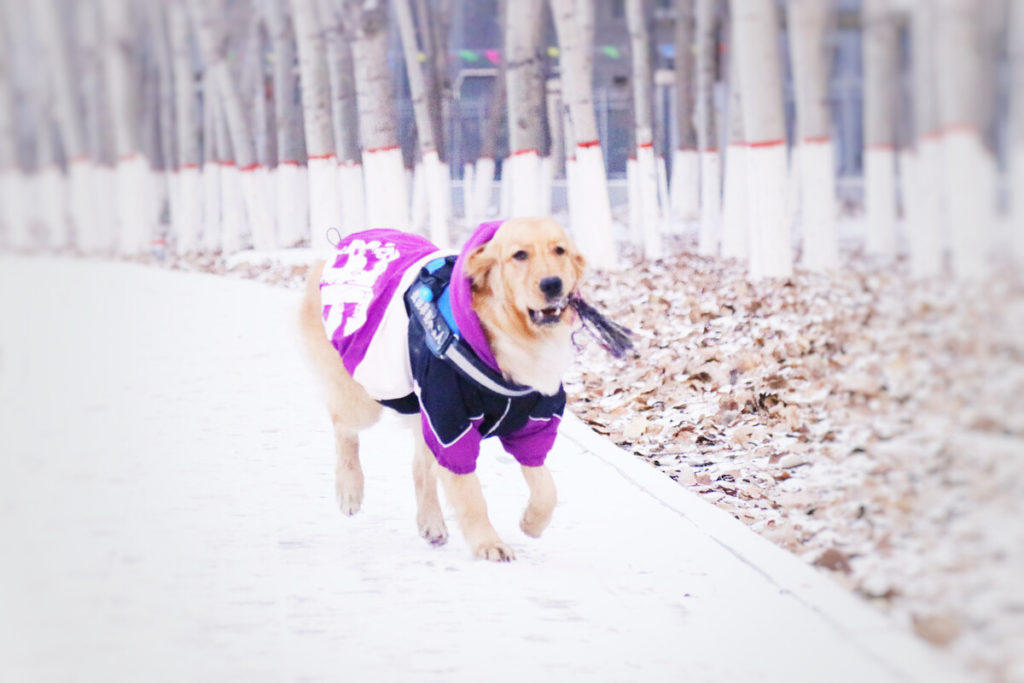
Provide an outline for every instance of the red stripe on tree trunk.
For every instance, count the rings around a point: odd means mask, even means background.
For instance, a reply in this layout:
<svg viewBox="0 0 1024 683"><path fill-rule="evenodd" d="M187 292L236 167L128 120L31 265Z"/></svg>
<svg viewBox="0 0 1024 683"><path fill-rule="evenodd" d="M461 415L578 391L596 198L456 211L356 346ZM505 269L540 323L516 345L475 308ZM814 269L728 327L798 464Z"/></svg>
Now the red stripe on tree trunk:
<svg viewBox="0 0 1024 683"><path fill-rule="evenodd" d="M641 143L637 145L638 150L639 149L645 149L649 148L653 149L653 142L647 142L645 143Z"/></svg>
<svg viewBox="0 0 1024 683"><path fill-rule="evenodd" d="M823 144L831 142L831 138L827 136L822 137L807 137L803 138L802 143L805 144Z"/></svg>
<svg viewBox="0 0 1024 683"><path fill-rule="evenodd" d="M260 164L254 163L243 168L238 169L242 172L247 172L256 170L260 168Z"/></svg>
<svg viewBox="0 0 1024 683"><path fill-rule="evenodd" d="M398 145L394 145L385 147L375 148L364 150L364 153L371 154L389 151L401 149Z"/></svg>
<svg viewBox="0 0 1024 683"><path fill-rule="evenodd" d="M786 141L785 139L779 139L777 140L770 140L754 142L749 142L748 145L751 148L765 148L778 146L785 145Z"/></svg>
<svg viewBox="0 0 1024 683"><path fill-rule="evenodd" d="M515 151L510 154L510 156L517 156L531 153L539 155L539 150L534 148L524 149Z"/></svg>
<svg viewBox="0 0 1024 683"><path fill-rule="evenodd" d="M585 148L596 147L600 146L600 140L590 140L592 141L578 142L577 147L581 148Z"/></svg>
<svg viewBox="0 0 1024 683"><path fill-rule="evenodd" d="M326 153L328 154L316 155L308 155L308 160L324 160L336 158L333 153Z"/></svg>

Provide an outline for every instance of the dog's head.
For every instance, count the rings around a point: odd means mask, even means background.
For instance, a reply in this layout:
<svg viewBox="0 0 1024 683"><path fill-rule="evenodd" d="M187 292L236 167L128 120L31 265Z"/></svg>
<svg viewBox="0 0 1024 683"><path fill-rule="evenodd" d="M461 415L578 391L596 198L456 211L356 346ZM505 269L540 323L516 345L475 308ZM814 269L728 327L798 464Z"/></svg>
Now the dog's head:
<svg viewBox="0 0 1024 683"><path fill-rule="evenodd" d="M585 261L563 228L551 218L513 218L503 223L491 240L470 252L466 260L464 274L471 279L475 299L489 299L487 308L499 309L505 326L510 324L526 335L536 335L572 324L572 315L568 308L569 296L576 291L585 270Z"/></svg>

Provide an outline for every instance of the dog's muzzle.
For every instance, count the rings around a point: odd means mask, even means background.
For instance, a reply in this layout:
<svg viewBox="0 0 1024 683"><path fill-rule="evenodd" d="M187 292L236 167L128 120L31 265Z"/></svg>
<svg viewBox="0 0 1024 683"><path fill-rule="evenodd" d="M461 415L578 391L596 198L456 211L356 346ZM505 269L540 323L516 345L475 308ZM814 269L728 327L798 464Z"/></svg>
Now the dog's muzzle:
<svg viewBox="0 0 1024 683"><path fill-rule="evenodd" d="M535 325L542 326L552 325L560 322L563 314L568 304L568 300L565 297L541 309L528 309L529 318Z"/></svg>

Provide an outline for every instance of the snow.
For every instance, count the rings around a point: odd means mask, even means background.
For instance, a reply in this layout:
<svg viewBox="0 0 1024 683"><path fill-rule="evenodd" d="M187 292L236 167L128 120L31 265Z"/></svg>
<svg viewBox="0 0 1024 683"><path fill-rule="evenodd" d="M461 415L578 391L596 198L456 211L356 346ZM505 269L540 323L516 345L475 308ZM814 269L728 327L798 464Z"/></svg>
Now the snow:
<svg viewBox="0 0 1024 683"><path fill-rule="evenodd" d="M297 292L258 283L126 264L0 256L0 401L0 468L0 527L6 552L0 573L0 659L10 680L481 680L521 679L839 681L956 680L957 669L816 572L570 418L550 462L561 495L553 524L539 541L517 530L527 491L512 460L490 444L481 457L481 474L493 522L520 558L510 565L475 561L457 531L445 547L432 548L416 536L409 439L386 422L369 433L362 447L368 494L359 516L343 519L334 504L331 430L294 336Z"/></svg>

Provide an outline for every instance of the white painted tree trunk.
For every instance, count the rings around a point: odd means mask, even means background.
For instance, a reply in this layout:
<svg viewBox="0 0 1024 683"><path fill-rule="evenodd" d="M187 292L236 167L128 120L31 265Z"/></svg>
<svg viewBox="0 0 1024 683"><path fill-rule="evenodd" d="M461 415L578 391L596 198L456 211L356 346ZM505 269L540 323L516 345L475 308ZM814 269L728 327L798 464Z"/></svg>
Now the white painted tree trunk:
<svg viewBox="0 0 1024 683"><path fill-rule="evenodd" d="M570 211L570 226L580 247L592 267L613 270L618 266L618 255L614 237L604 158L599 140L593 100L592 76L593 68L593 3L588 0L550 0L559 42L559 64L567 122L565 128L567 167L566 171Z"/></svg>
<svg viewBox="0 0 1024 683"><path fill-rule="evenodd" d="M700 167L700 182L702 212L698 235L698 250L701 255L708 256L715 256L719 254L721 243L721 161L719 151L715 149L709 149L702 152L699 157Z"/></svg>
<svg viewBox="0 0 1024 683"><path fill-rule="evenodd" d="M730 51L728 62L728 83L729 89L728 112L728 142L725 155L725 168L723 184L721 253L723 257L744 261L748 260L750 245L748 225L750 218L747 200L748 186L747 154L748 150L745 136L741 85L739 79L739 65L734 51ZM735 45L734 22L729 22L730 44Z"/></svg>
<svg viewBox="0 0 1024 683"><path fill-rule="evenodd" d="M437 145L438 135L429 106L429 94L426 89L427 79L419 59L420 47L417 37L410 0L394 0L393 4L403 47L403 51L419 141L422 174L428 212L429 234L433 243L443 248L450 246L450 239L448 233L450 187L448 182L447 167L440 159ZM430 26L422 28L429 32Z"/></svg>
<svg viewBox="0 0 1024 683"><path fill-rule="evenodd" d="M653 81L650 60L650 41L644 0L626 0L626 16L630 37L634 106L636 152L636 181L639 185L637 198L640 203L639 219L641 223L642 241L641 246L646 259L659 259L665 254L660 231L660 216L657 193L657 173L653 143L652 89Z"/></svg>
<svg viewBox="0 0 1024 683"><path fill-rule="evenodd" d="M506 161L502 172L503 183L510 183L510 217L540 215L543 205L540 196L542 189L541 178L540 152L543 145L544 92L543 64L540 45L542 20L543 0L518 0L507 4L505 43L507 63L506 72L510 156Z"/></svg>
<svg viewBox="0 0 1024 683"><path fill-rule="evenodd" d="M639 179L638 163L634 154L626 159L628 222L630 239L633 245L639 245L643 243L643 226L641 186Z"/></svg>
<svg viewBox="0 0 1024 683"><path fill-rule="evenodd" d="M1011 64L1011 106L1009 122L1010 131L1009 140L1010 191L1011 247L1014 260L1018 267L1024 267L1024 4L1018 2L1010 6L1009 27L1009 45Z"/></svg>
<svg viewBox="0 0 1024 683"><path fill-rule="evenodd" d="M116 165L115 177L117 200L117 249L123 255L140 255L146 251L155 232L155 215L152 211L153 200L150 163L142 154L139 139L137 104L133 85L131 56L125 46L131 43L130 6L127 0L103 0L102 8L103 12L106 80L109 89Z"/></svg>
<svg viewBox="0 0 1024 683"><path fill-rule="evenodd" d="M719 140L714 98L718 49L715 0L696 0L695 30L696 45L695 60L695 84L696 90L694 112L696 133L699 150L700 188L700 218L698 230L698 248L701 254L710 255L717 253L721 237L721 213Z"/></svg>
<svg viewBox="0 0 1024 683"><path fill-rule="evenodd" d="M81 116L75 103L75 95L72 79L69 46L71 42L60 27L58 9L55 5L55 0L39 0L26 6L34 16L44 60L50 75L53 107L65 157L68 161L68 176L58 184L66 186L68 197L67 223L62 223L51 235L51 247L64 247L74 243L79 244L81 235L96 231L95 217L87 183L87 175L92 166L85 158L84 135L81 123ZM58 181L51 178L50 184Z"/></svg>
<svg viewBox="0 0 1024 683"><path fill-rule="evenodd" d="M479 157L476 162L473 177L472 200L475 221L485 221L491 214L491 198L495 176L495 160L491 157Z"/></svg>
<svg viewBox="0 0 1024 683"><path fill-rule="evenodd" d="M906 225L909 248L911 275L918 279L935 277L942 272L945 225L944 201L941 193L940 166L942 157L939 142L937 108L935 100L936 79L934 55L934 10L930 3L915 4L912 10L912 58L914 66L913 81L915 135L915 150L907 159L907 174L904 182L905 188L907 215Z"/></svg>
<svg viewBox="0 0 1024 683"><path fill-rule="evenodd" d="M245 196L242 186L240 169L232 155L232 143L228 120L225 110L225 102L218 84L214 78L214 91L218 93L215 112L217 131L216 143L217 147L217 157L220 161L219 181L221 226L220 245L223 254L228 255L238 252L246 246L243 239L246 215L244 206Z"/></svg>
<svg viewBox="0 0 1024 683"><path fill-rule="evenodd" d="M276 225L278 239L283 245L292 246L303 242L312 232L310 228L308 175L302 143L302 117L298 104L298 86L295 41L288 0L266 0L265 9L274 57L273 71L275 136L277 164L272 174L271 182L274 188Z"/></svg>
<svg viewBox="0 0 1024 683"><path fill-rule="evenodd" d="M333 136L329 84L322 27L314 0L291 0L300 70L300 84L306 145L309 186L310 228L310 243L313 248L326 250L332 248L328 238L329 230L341 226L340 203L336 189L337 183L335 175L337 167Z"/></svg>
<svg viewBox="0 0 1024 683"><path fill-rule="evenodd" d="M172 208L172 218L176 235L176 249L179 254L188 254L198 250L200 229L203 223L202 214L202 176L199 169L200 153L199 144L200 140L195 89L195 75L192 68L187 16L183 3L178 0L168 7L172 65L174 78L176 137L177 141L177 191L179 196L176 206Z"/></svg>
<svg viewBox="0 0 1024 683"><path fill-rule="evenodd" d="M799 214L803 237L802 265L814 271L838 268L838 242L836 226L835 171L828 98L828 80L831 69L831 59L826 46L826 30L830 24L830 6L817 0L790 0L788 6L789 41L797 108L799 151Z"/></svg>
<svg viewBox="0 0 1024 683"><path fill-rule="evenodd" d="M306 241L309 235L309 212L310 194L307 168L294 160L278 163L273 172L271 181L275 187L276 199L276 217L281 243L285 246L295 246Z"/></svg>
<svg viewBox="0 0 1024 683"><path fill-rule="evenodd" d="M695 80L694 48L695 16L694 0L675 0L676 21L674 38L675 46L675 97L678 138L671 165L670 192L671 218L676 225L691 223L699 219L700 205L700 172L696 130L694 126Z"/></svg>
<svg viewBox="0 0 1024 683"><path fill-rule="evenodd" d="M225 144L217 142L220 135L218 98L216 94L216 87L210 74L206 73L203 78L204 102L203 115L204 145L203 164L201 170L203 190L203 228L200 248L205 252L214 253L220 251L223 231L221 204L221 161L218 148L222 148Z"/></svg>
<svg viewBox="0 0 1024 683"><path fill-rule="evenodd" d="M982 86L985 76L995 66L983 61L981 16L976 0L939 0L937 4L937 44L943 46L935 52L937 72L943 76L937 79L940 123L942 132L944 193L950 229L951 263L954 276L974 281L985 276L988 270L988 258L993 244L996 177L995 159L986 147L982 136L985 108L982 101L985 92Z"/></svg>
<svg viewBox="0 0 1024 683"><path fill-rule="evenodd" d="M217 24L217 17L211 16L209 7L201 0L188 0L187 5L202 59L206 70L213 82L230 141L235 170L222 173L222 199L233 202L239 197L244 201L242 223L248 220L254 245L262 249L271 248L275 243L272 209L267 193L260 191L260 180L251 127L246 116L239 92L237 82L232 73L225 54L226 44L223 38L223 27ZM224 251L229 253L245 246L235 234L236 230L232 225L226 225L222 242ZM234 219L237 209L224 205L222 209L223 220Z"/></svg>
<svg viewBox="0 0 1024 683"><path fill-rule="evenodd" d="M869 254L888 259L895 257L896 245L895 237L897 200L896 171L896 129L897 78L899 63L899 32L891 0L864 0L861 13L862 23L864 152L865 251Z"/></svg>
<svg viewBox="0 0 1024 683"><path fill-rule="evenodd" d="M745 129L748 140L748 199L750 212L751 244L749 271L753 279L768 277L783 278L792 275L792 244L790 227L786 220L785 202L787 170L787 155L782 93L781 58L779 46L777 9L774 0L730 0L736 39L735 48L741 82Z"/></svg>
<svg viewBox="0 0 1024 683"><path fill-rule="evenodd" d="M331 106L335 148L338 164L336 172L341 212L341 232L346 235L365 227L364 190L359 142L358 117L351 47L345 36L335 0L319 0L318 9L326 30L324 36L331 95Z"/></svg>
<svg viewBox="0 0 1024 683"><path fill-rule="evenodd" d="M475 210L472 200L472 193L475 186L474 177L474 171L475 167L472 162L466 162L463 164L462 177L462 196L463 220L466 225L476 225L479 221L478 216L472 212Z"/></svg>
<svg viewBox="0 0 1024 683"><path fill-rule="evenodd" d="M352 45L361 138L366 199L366 227L407 229L409 222L409 199L401 150L398 143L397 116L393 99L393 82L388 62L387 3L370 0L363 2L346 0L346 8L352 15Z"/></svg>

